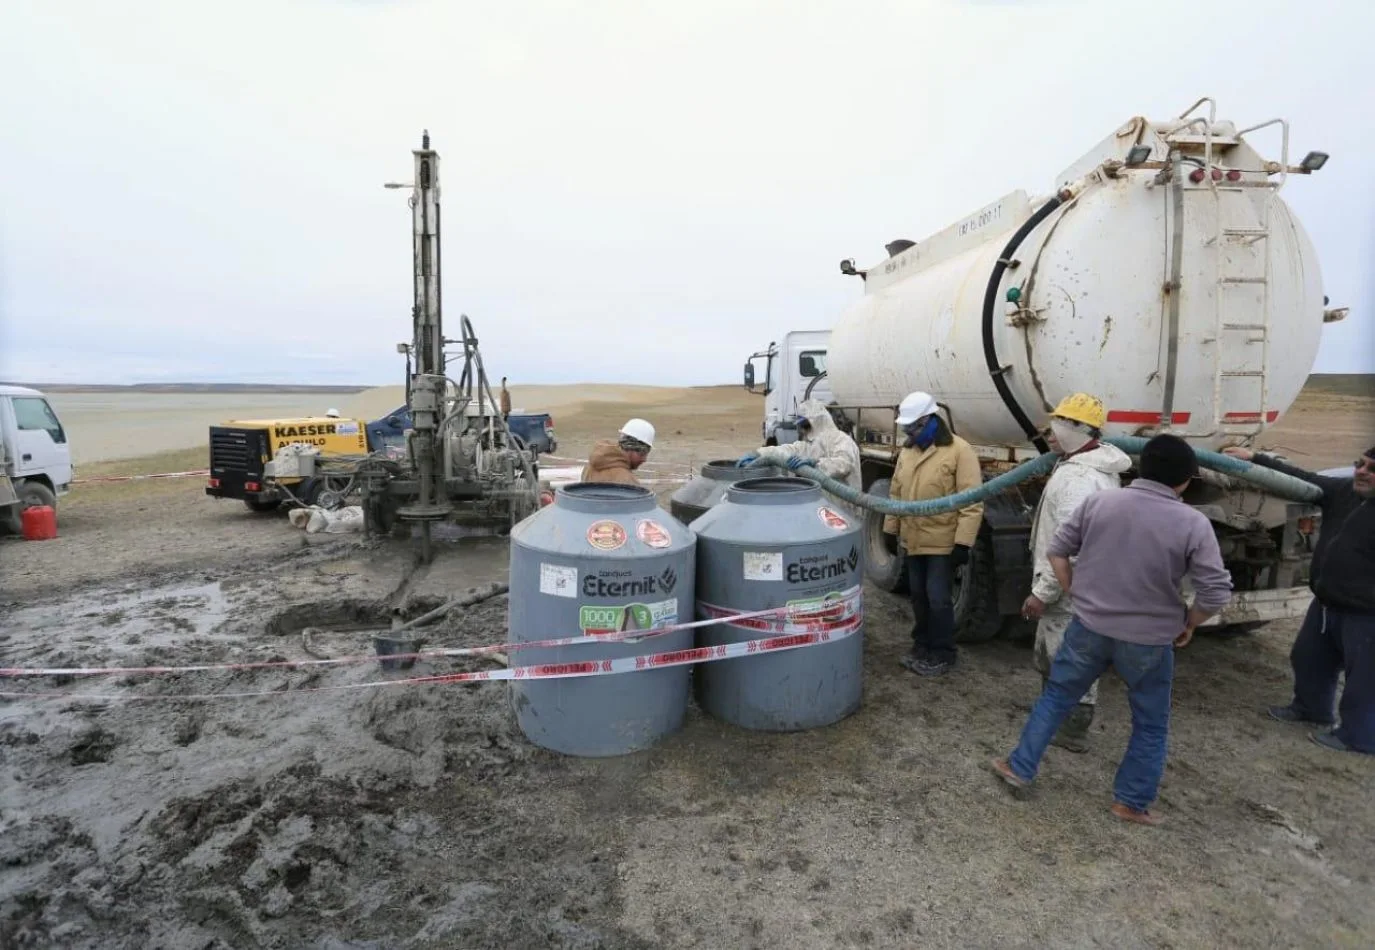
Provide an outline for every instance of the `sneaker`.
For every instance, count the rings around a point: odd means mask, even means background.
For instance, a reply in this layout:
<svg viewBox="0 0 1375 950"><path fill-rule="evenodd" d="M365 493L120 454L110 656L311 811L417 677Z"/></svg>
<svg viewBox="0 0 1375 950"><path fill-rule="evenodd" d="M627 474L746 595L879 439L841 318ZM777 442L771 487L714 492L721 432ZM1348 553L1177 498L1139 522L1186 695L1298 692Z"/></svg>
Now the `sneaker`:
<svg viewBox="0 0 1375 950"><path fill-rule="evenodd" d="M1014 789L1023 789L1030 783L1025 780L1021 779L1012 769L1006 759L993 759L991 763L992 770L1002 781Z"/></svg>
<svg viewBox="0 0 1375 950"><path fill-rule="evenodd" d="M1297 710L1292 704L1283 706L1270 706L1267 711L1268 718L1281 722L1295 724L1310 724L1322 726L1330 726L1334 723L1330 720L1317 720L1309 718Z"/></svg>
<svg viewBox="0 0 1375 950"><path fill-rule="evenodd" d="M918 672L918 666L925 661L925 657L918 653L915 649L904 655L899 661L901 666L911 672Z"/></svg>
<svg viewBox="0 0 1375 950"><path fill-rule="evenodd" d="M1125 822L1152 827L1160 825L1163 820L1160 816L1154 814L1145 809L1136 809L1119 802L1114 802L1110 809L1113 816Z"/></svg>
<svg viewBox="0 0 1375 950"><path fill-rule="evenodd" d="M955 666L955 660L938 660L930 658L925 658L920 660L915 664L913 672L923 676L941 676L950 672Z"/></svg>
<svg viewBox="0 0 1375 950"><path fill-rule="evenodd" d="M1315 743L1330 750L1343 752L1352 751L1351 747L1346 744L1330 730L1323 732L1315 732L1309 733L1309 739Z"/></svg>

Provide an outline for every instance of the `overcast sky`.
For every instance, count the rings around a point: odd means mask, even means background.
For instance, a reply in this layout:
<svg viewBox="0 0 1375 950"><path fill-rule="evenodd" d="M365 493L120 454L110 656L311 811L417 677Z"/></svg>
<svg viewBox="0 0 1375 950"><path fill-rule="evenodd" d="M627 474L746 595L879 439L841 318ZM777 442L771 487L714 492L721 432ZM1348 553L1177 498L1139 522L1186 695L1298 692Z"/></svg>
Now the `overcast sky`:
<svg viewBox="0 0 1375 950"><path fill-rule="evenodd" d="M411 301L408 193L382 189L384 180L410 180L412 149L427 126L442 157L446 316L474 318L488 367L522 382L610 381L679 384L736 381L744 356L789 329L828 327L862 286L836 269L843 256L872 264L893 237L922 238L1017 187L1044 194L1060 170L1135 114L1168 119L1205 93L1239 123L1289 117L1297 155L1315 147L1333 155L1321 174L1291 180L1284 193L1315 242L1332 305L1351 305L1352 317L1325 330L1318 372L1375 372L1375 126L1368 117L1375 81L1369 50L1375 19L1373 2L1053 2L514 0L484 4L411 0L122 0L2 0L0 25L0 379L130 382L162 380L399 383Z"/></svg>

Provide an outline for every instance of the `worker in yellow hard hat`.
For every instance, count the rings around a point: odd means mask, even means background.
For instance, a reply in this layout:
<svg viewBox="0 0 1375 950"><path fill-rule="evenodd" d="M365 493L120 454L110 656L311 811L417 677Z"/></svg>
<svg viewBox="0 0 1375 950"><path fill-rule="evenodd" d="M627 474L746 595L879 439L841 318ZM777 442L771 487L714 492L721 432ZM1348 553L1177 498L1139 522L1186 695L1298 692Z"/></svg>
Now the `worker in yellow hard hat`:
<svg viewBox="0 0 1375 950"><path fill-rule="evenodd" d="M1047 547L1057 531L1087 497L1101 490L1120 487L1120 475L1132 465L1129 456L1115 447L1099 441L1107 416L1102 400L1088 393L1074 393L1063 398L1052 412L1047 442L1060 457L1047 482L1036 507L1031 532L1032 588L1022 607L1023 618L1038 621L1033 659L1044 681L1072 618L1071 596L1062 591L1047 557ZM1087 739L1096 703L1097 685L1096 681L1063 723L1052 742L1073 752L1088 751Z"/></svg>

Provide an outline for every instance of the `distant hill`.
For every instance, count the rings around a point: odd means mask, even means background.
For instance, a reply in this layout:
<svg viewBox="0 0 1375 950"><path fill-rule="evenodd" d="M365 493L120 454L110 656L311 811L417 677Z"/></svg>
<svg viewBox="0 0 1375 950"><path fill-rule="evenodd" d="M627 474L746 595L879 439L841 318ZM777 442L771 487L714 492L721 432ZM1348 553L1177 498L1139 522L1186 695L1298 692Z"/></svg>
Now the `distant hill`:
<svg viewBox="0 0 1375 950"><path fill-rule="evenodd" d="M1305 386L1307 390L1339 395L1352 396L1375 397L1375 374L1312 374L1308 379Z"/></svg>
<svg viewBox="0 0 1375 950"><path fill-rule="evenodd" d="M182 394L193 393L276 393L280 394L305 393L322 393L353 394L372 388L367 386L288 385L260 384L172 383L151 383L128 385L120 385L41 383L2 383L6 385L17 385L55 393L102 393L125 392Z"/></svg>

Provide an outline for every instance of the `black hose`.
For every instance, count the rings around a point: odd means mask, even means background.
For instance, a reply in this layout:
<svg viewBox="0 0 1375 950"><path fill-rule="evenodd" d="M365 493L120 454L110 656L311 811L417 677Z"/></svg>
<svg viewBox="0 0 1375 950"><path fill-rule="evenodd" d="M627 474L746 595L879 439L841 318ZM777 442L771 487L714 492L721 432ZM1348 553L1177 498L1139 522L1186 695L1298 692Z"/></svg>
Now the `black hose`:
<svg viewBox="0 0 1375 950"><path fill-rule="evenodd" d="M1042 454L1048 452L1049 447L1016 399L1004 377L1004 372L998 358L994 337L994 316L1000 284L1013 255L1027 235L1052 213L1063 204L1062 193L1050 199L1015 232L1004 248L992 271L987 285L982 314L982 339L986 364L996 388L1004 403L1030 440Z"/></svg>

